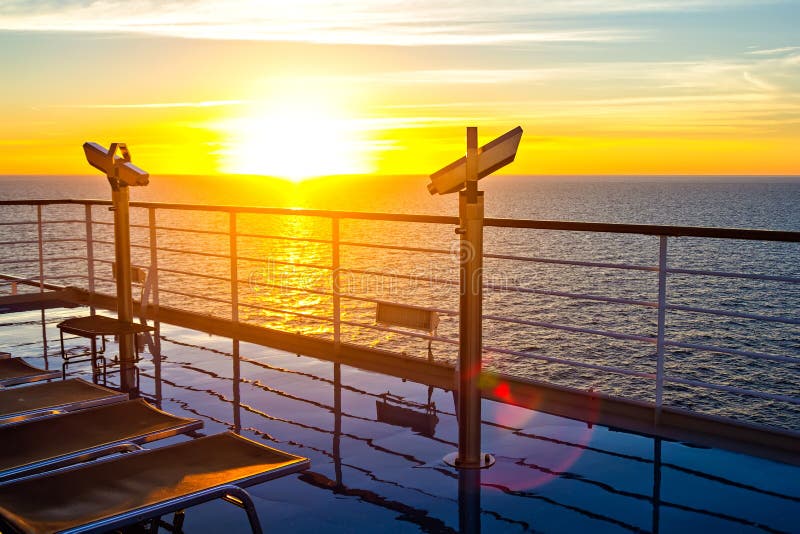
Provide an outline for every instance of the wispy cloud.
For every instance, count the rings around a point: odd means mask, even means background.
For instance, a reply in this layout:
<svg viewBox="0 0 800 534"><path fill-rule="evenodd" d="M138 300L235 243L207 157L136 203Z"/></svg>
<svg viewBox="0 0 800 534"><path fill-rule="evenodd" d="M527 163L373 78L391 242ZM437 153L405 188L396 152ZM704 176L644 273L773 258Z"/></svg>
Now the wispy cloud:
<svg viewBox="0 0 800 534"><path fill-rule="evenodd" d="M214 100L210 101L180 102L133 103L127 104L116 103L100 104L80 104L52 106L52 107L76 109L150 109L173 108L197 108L222 107L244 105L250 103L250 101L244 100Z"/></svg>
<svg viewBox="0 0 800 534"><path fill-rule="evenodd" d="M559 84L574 90L589 86L595 93L606 88L618 93L620 84L624 85L629 96L645 91L648 97L663 96L679 99L692 94L702 96L762 92L791 94L800 92L796 69L800 55L783 57L749 56L689 61L604 61L564 63L556 66L524 68L424 69L413 69L338 76L326 76L325 80L338 79L351 83L381 83L394 86L398 84L413 85L460 86L497 84L527 86L545 86L551 91Z"/></svg>
<svg viewBox="0 0 800 534"><path fill-rule="evenodd" d="M780 55L795 51L800 50L800 46L788 46L784 47L765 49L758 49L749 51L748 54L755 55Z"/></svg>
<svg viewBox="0 0 800 534"><path fill-rule="evenodd" d="M713 0L666 0L662 1L608 0L567 0L556 2L505 2L494 7L478 0L455 2L372 0L333 2L326 0L259 1L255 0L231 0L224 2L208 0L64 0L11 0L0 3L0 29L24 31L127 32L186 38L387 45L445 45L506 44L536 42L598 42L638 39L642 34L629 28L609 26L609 21L595 19L606 14L653 11L683 11L732 4Z"/></svg>

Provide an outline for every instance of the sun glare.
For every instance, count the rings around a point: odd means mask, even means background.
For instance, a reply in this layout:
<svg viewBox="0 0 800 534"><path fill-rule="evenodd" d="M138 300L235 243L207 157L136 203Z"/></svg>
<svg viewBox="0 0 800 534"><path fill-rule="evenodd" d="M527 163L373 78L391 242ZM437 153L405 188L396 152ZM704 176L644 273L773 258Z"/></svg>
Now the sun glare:
<svg viewBox="0 0 800 534"><path fill-rule="evenodd" d="M343 116L340 111L329 106L295 100L287 102L283 99L268 106L253 110L250 115L225 121L220 125L230 144L224 151L223 166L227 173L271 176L296 181L319 176L367 173L371 171L364 149L366 145L363 132L359 130L357 121Z"/></svg>

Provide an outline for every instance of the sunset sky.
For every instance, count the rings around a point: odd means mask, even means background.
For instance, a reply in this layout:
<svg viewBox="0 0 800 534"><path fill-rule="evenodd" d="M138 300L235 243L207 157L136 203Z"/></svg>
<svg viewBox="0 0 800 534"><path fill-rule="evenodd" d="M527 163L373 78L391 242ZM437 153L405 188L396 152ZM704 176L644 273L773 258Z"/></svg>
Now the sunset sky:
<svg viewBox="0 0 800 534"><path fill-rule="evenodd" d="M477 124L482 143L520 124L525 130L518 160L507 172L517 174L800 174L800 1L677 0L453 1L358 1L62 0L0 1L0 174L89 174L80 146L85 141L127 141L137 164L155 174L261 174L295 178L336 173L429 174L464 152L464 126Z"/></svg>

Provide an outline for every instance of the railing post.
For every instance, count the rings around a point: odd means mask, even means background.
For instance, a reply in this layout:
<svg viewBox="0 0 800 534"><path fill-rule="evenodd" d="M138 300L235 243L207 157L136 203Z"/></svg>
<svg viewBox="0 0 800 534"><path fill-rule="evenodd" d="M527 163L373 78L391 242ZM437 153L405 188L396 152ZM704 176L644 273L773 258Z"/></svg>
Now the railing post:
<svg viewBox="0 0 800 534"><path fill-rule="evenodd" d="M43 246L43 235L42 212L42 206L37 204L37 224L38 246L38 257L39 279L39 286L40 292L44 292L44 269Z"/></svg>
<svg viewBox="0 0 800 534"><path fill-rule="evenodd" d="M332 252L332 269L333 317L334 351L335 355L339 355L341 339L341 328L340 289L340 219L334 215L331 220L332 224L331 232Z"/></svg>
<svg viewBox="0 0 800 534"><path fill-rule="evenodd" d="M230 260L231 298L231 319L234 323L238 321L238 278L237 223L236 212L231 211L229 215L230 245L229 244Z"/></svg>
<svg viewBox="0 0 800 534"><path fill-rule="evenodd" d="M659 258L658 281L658 306L657 329L657 349L656 354L657 358L656 379L655 406L655 424L659 423L663 401L665 342L665 337L667 274L667 236L663 235L659 237Z"/></svg>
<svg viewBox="0 0 800 534"><path fill-rule="evenodd" d="M148 210L149 237L150 253L150 280L151 296L153 304L157 313L159 304L159 282L158 271L157 248L156 217L155 208L151 207Z"/></svg>
<svg viewBox="0 0 800 534"><path fill-rule="evenodd" d="M95 278L94 265L93 242L93 230L92 209L92 205L87 203L85 206L85 224L86 244L87 266L88 289L91 295L95 292Z"/></svg>

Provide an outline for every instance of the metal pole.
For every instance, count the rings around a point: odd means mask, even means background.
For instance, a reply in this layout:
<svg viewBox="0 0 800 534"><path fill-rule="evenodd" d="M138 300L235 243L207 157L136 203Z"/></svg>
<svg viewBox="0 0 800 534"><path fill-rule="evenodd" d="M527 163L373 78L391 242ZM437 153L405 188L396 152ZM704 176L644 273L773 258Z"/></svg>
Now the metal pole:
<svg viewBox="0 0 800 534"><path fill-rule="evenodd" d="M229 218L230 242L229 248L230 262L231 294L231 319L234 323L238 321L238 268L237 233L237 227L236 212L231 212Z"/></svg>
<svg viewBox="0 0 800 534"><path fill-rule="evenodd" d="M87 269L88 287L90 294L93 294L95 290L94 254L93 253L93 231L92 208L91 204L85 204L85 227L86 241L87 263Z"/></svg>
<svg viewBox="0 0 800 534"><path fill-rule="evenodd" d="M129 323L133 322L133 312L131 282L130 233L129 198L129 187L120 183L117 188L112 188L112 195L114 218L116 272L116 280L118 315L119 320ZM119 341L120 371L120 389L127 392L136 391L136 378L134 340L132 335L121 335Z"/></svg>
<svg viewBox="0 0 800 534"><path fill-rule="evenodd" d="M335 476L337 487L342 487L343 483L341 449L342 420L341 383L341 364L334 362L334 424L333 447L333 456Z"/></svg>
<svg viewBox="0 0 800 534"><path fill-rule="evenodd" d="M482 365L482 285L483 225L484 213L483 192L477 191L478 169L477 127L467 127L466 190L459 193L459 208L460 228L456 230L460 235L460 286L458 400L459 442L457 456L449 455L445 461L459 468L482 468L492 466L495 458L481 452L481 400L479 382Z"/></svg>
<svg viewBox="0 0 800 534"><path fill-rule="evenodd" d="M479 534L481 531L481 497L480 493L481 475L481 471L474 469L461 469L458 475L458 495L459 517L459 534Z"/></svg>
<svg viewBox="0 0 800 534"><path fill-rule="evenodd" d="M43 355L45 367L45 370L49 370L49 353L47 339L47 327L46 318L45 307L42 307L41 312L41 325L42 329L43 351Z"/></svg>
<svg viewBox="0 0 800 534"><path fill-rule="evenodd" d="M156 320L153 325L155 329L153 333L155 350L153 355L154 369L154 375L156 406L160 409L162 406L162 382L161 367L162 359L160 339L160 323Z"/></svg>
<svg viewBox="0 0 800 534"><path fill-rule="evenodd" d="M331 230L332 252L332 291L333 295L332 300L333 309L334 347L334 353L338 356L340 350L341 336L341 329L340 290L340 275L339 271L340 265L340 221L338 217L331 218L332 226Z"/></svg>
<svg viewBox="0 0 800 534"><path fill-rule="evenodd" d="M43 246L43 235L42 212L42 206L37 204L37 224L38 246L38 256L39 278L39 286L40 292L44 292L44 269Z"/></svg>
<svg viewBox="0 0 800 534"><path fill-rule="evenodd" d="M155 208L150 207L148 210L150 256L150 277L151 295L154 308L158 313L159 299L159 288L157 249L156 218Z"/></svg>
<svg viewBox="0 0 800 534"><path fill-rule="evenodd" d="M235 433L241 433L241 408L240 385L241 378L240 371L240 343L238 339L232 339L233 371L233 408L234 430Z"/></svg>
<svg viewBox="0 0 800 534"><path fill-rule="evenodd" d="M652 518L652 524L651 533L658 534L660 530L660 521L661 477L662 443L661 438L655 436L654 441L653 476L653 495Z"/></svg>
<svg viewBox="0 0 800 534"><path fill-rule="evenodd" d="M666 298L667 258L667 236L659 236L659 259L658 282L658 307L657 330L657 358L656 381L655 406L655 424L659 424L663 399L664 371L665 335L666 307Z"/></svg>
<svg viewBox="0 0 800 534"><path fill-rule="evenodd" d="M37 205L37 225L38 247L39 281L39 285L40 293L44 291L44 268L43 243L42 205ZM49 370L48 352L46 330L46 320L44 306L41 311L41 321L43 345L43 355L45 362L45 369Z"/></svg>

